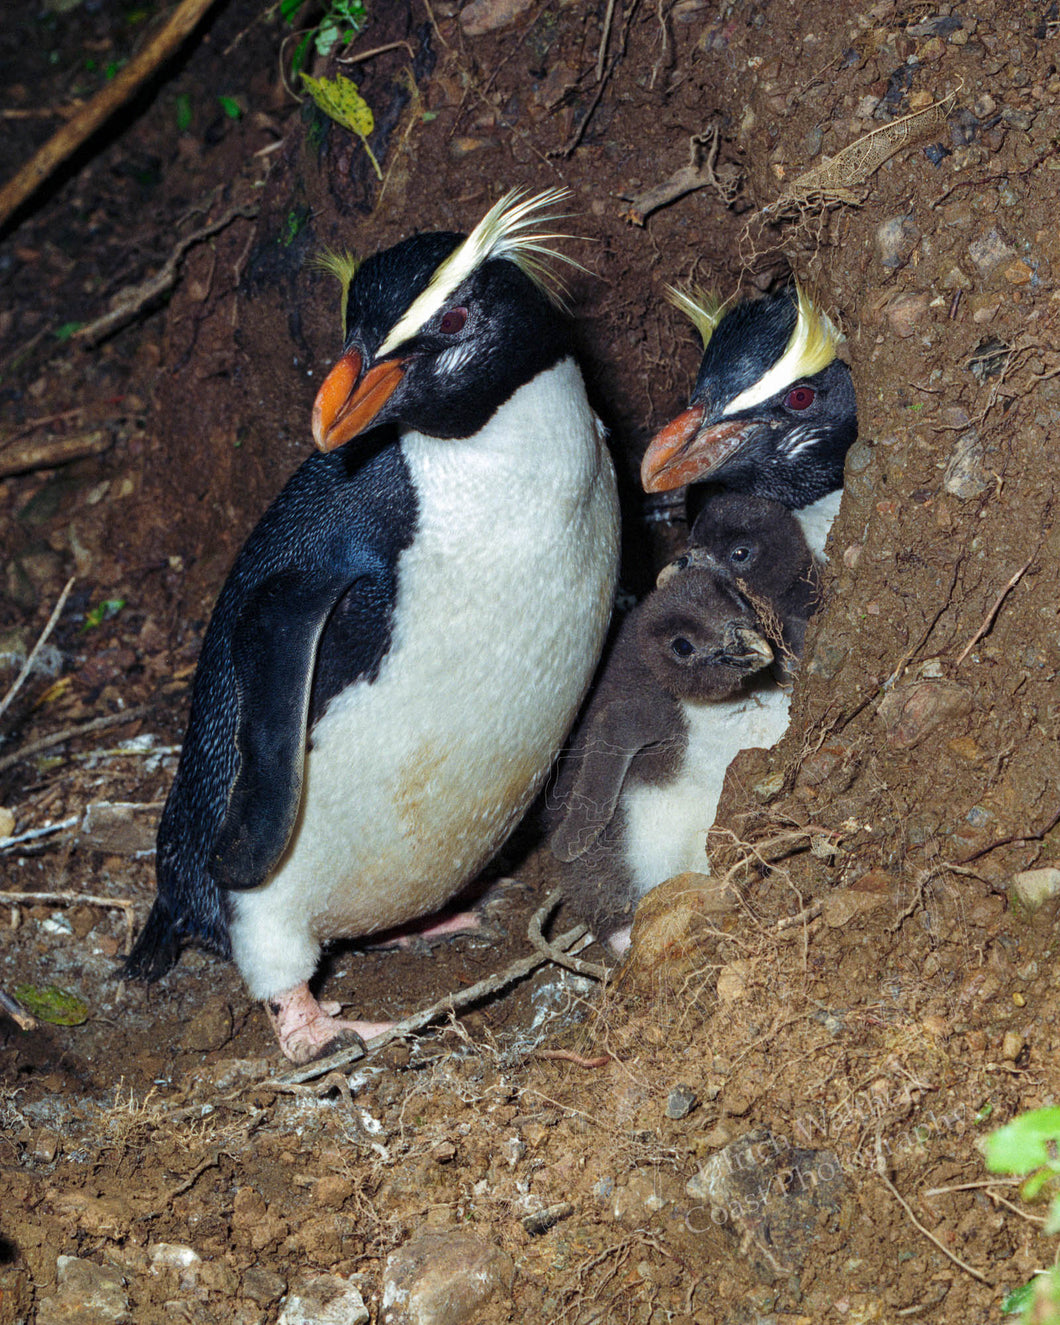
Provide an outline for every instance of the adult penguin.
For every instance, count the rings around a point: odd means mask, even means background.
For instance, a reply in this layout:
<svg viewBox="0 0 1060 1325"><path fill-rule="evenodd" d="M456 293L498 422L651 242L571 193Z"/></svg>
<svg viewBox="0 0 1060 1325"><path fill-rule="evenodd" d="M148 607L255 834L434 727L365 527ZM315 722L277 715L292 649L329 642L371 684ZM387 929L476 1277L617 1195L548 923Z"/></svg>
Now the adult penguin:
<svg viewBox="0 0 1060 1325"><path fill-rule="evenodd" d="M654 436L642 460L641 483L648 493L665 492L686 484L711 483L728 490L773 500L795 512L814 554L823 559L826 537L840 505L846 452L858 436L856 400L849 367L836 354L841 337L836 327L799 286L792 284L769 296L731 306L680 291L670 291L673 302L696 325L705 349L688 407Z"/></svg>
<svg viewBox="0 0 1060 1325"><path fill-rule="evenodd" d="M536 232L565 191L552 189L533 198L511 192L467 235L426 232L365 260L348 285L344 352L319 389L312 429L320 450L296 472L247 540L221 592L202 646L185 743L157 837L158 898L124 970L129 977L157 978L189 939L235 959L253 996L263 1001L284 1053L295 1062L307 1062L380 1025L337 1019L338 1005L320 1005L307 986L326 940L375 933L434 911L476 874L509 834L538 790L587 690L607 629L617 568L618 518L613 467L572 352L571 326L549 290L546 271L557 235Z"/></svg>

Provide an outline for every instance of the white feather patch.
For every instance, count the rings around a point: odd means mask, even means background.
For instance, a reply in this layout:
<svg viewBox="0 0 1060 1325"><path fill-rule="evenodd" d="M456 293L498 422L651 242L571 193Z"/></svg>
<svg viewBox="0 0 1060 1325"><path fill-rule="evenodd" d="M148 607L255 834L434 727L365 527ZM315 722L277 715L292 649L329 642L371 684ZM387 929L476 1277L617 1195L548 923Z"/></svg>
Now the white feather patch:
<svg viewBox="0 0 1060 1325"><path fill-rule="evenodd" d="M391 330L377 352L376 359L385 358L422 329L442 308L464 281L487 260L504 257L514 262L532 279L545 289L548 260L562 260L579 267L576 262L549 246L550 242L568 237L557 233L534 233L532 227L559 218L553 213L541 215L568 196L569 190L558 186L527 198L521 189L512 190L490 209L470 234L437 268L428 285L415 299Z"/></svg>

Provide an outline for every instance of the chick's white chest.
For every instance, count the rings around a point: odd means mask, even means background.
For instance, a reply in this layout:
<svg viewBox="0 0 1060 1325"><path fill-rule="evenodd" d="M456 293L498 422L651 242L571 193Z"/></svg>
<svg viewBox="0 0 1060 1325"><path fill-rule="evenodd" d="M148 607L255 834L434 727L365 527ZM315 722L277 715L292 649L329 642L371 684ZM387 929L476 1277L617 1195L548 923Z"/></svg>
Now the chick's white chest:
<svg viewBox="0 0 1060 1325"><path fill-rule="evenodd" d="M622 804L625 821L625 860L639 896L674 875L688 870L709 873L706 845L707 833L713 824L728 765L741 749L772 746L786 730L791 693L770 682L734 698L715 703L683 702L682 710L687 726L687 747L676 777L662 786L632 785L623 793Z"/></svg>
<svg viewBox="0 0 1060 1325"><path fill-rule="evenodd" d="M401 441L420 505L416 536L400 557L391 646L373 683L357 683L335 697L312 733L300 815L290 847L274 875L261 889L234 898L233 944L251 988L263 985L247 970L266 926L308 924L316 939L373 932L426 913L444 903L492 855L533 798L576 713L603 645L617 566L617 504L611 463L574 362L566 359L521 388L474 438L454 441L407 433Z"/></svg>

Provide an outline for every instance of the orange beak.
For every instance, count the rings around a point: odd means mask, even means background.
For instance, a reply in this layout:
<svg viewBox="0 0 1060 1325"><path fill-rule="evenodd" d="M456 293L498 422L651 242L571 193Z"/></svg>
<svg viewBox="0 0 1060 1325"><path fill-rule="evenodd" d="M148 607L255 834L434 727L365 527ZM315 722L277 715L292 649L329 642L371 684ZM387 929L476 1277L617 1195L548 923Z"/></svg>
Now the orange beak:
<svg viewBox="0 0 1060 1325"><path fill-rule="evenodd" d="M706 428L702 427L705 409L701 404L688 408L654 436L642 460L641 480L644 490L650 493L665 492L707 476L735 453L752 427L747 420L718 423Z"/></svg>
<svg viewBox="0 0 1060 1325"><path fill-rule="evenodd" d="M405 368L404 360L391 359L375 365L361 378L363 359L359 352L351 349L338 360L321 386L315 399L312 416L312 431L315 444L323 451L331 451L363 432L373 421L403 379Z"/></svg>

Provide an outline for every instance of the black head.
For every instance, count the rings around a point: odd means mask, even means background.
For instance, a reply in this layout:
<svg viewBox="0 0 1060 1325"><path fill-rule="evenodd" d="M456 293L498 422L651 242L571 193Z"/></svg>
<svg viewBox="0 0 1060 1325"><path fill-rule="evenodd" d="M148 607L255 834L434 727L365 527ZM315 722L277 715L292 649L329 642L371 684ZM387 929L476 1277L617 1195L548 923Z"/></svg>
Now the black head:
<svg viewBox="0 0 1060 1325"><path fill-rule="evenodd" d="M777 502L740 493L722 492L712 497L700 511L689 537L689 552L701 551L707 553L717 565L739 580L752 594L777 602L789 598L793 591L804 589L808 603L817 590L813 558L800 525L789 509Z"/></svg>
<svg viewBox="0 0 1060 1325"><path fill-rule="evenodd" d="M722 316L708 338L689 407L654 438L643 460L642 480L647 491L665 491L686 483L709 480L730 489L775 500L796 510L841 487L845 454L857 436L856 402L849 367L836 357L837 332L796 287L760 300L741 303Z"/></svg>
<svg viewBox="0 0 1060 1325"><path fill-rule="evenodd" d="M761 634L753 608L729 580L705 568L688 569L652 591L637 609L637 638L644 657L655 679L676 699L717 700L737 692L748 676L772 663L773 651Z"/></svg>
<svg viewBox="0 0 1060 1325"><path fill-rule="evenodd" d="M470 437L515 390L571 351L570 323L540 284L538 254L550 252L527 231L532 213L555 200L555 193L523 202L509 197L496 206L468 237L446 231L416 236L364 261L349 285L346 308L347 335L343 354L320 389L314 411L314 434L321 449L331 450L377 424L394 423L442 438Z"/></svg>

